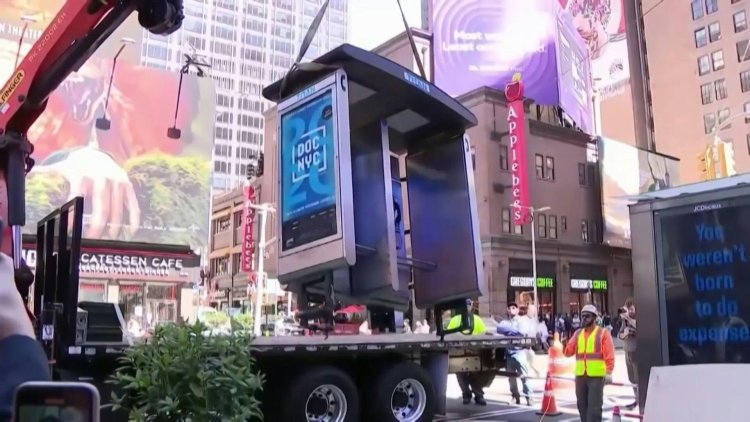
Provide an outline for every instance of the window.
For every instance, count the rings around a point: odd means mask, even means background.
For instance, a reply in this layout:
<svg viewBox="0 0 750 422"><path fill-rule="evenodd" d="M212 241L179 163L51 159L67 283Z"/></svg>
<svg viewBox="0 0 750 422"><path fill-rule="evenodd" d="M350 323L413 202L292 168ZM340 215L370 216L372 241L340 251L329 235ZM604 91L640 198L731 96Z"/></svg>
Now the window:
<svg viewBox="0 0 750 422"><path fill-rule="evenodd" d="M550 180L555 180L555 173L554 158L549 156L547 156L545 162L545 179Z"/></svg>
<svg viewBox="0 0 750 422"><path fill-rule="evenodd" d="M694 31L695 44L696 48L700 48L706 46L708 42L707 37L707 32L705 28L701 28L699 29Z"/></svg>
<svg viewBox="0 0 750 422"><path fill-rule="evenodd" d="M536 177L539 179L544 179L544 156L536 153L535 158L535 163Z"/></svg>
<svg viewBox="0 0 750 422"><path fill-rule="evenodd" d="M742 1L743 0L731 0L731 4L736 4Z"/></svg>
<svg viewBox="0 0 750 422"><path fill-rule="evenodd" d="M718 100L726 99L728 95L727 91L726 80L724 79L720 79L714 82L716 98L718 102Z"/></svg>
<svg viewBox="0 0 750 422"><path fill-rule="evenodd" d="M750 154L750 134L747 134L746 137L746 142L747 146L748 154Z"/></svg>
<svg viewBox="0 0 750 422"><path fill-rule="evenodd" d="M595 184L595 169L594 165L587 163L578 163L578 167L579 185L587 187L593 187Z"/></svg>
<svg viewBox="0 0 750 422"><path fill-rule="evenodd" d="M548 234L550 239L557 239L558 237L557 224L557 216L553 215L550 215L548 219Z"/></svg>
<svg viewBox="0 0 750 422"><path fill-rule="evenodd" d="M540 238L546 238L548 233L547 232L547 216L544 214L537 214L536 218L537 220L537 227Z"/></svg>
<svg viewBox="0 0 750 422"><path fill-rule="evenodd" d="M711 83L707 83L700 86L702 102L703 106L704 105L712 103L714 101L713 92L714 94L714 89Z"/></svg>
<svg viewBox="0 0 750 422"><path fill-rule="evenodd" d="M741 91L746 92L750 91L750 71L744 71L740 73Z"/></svg>
<svg viewBox="0 0 750 422"><path fill-rule="evenodd" d="M743 10L738 12L733 15L733 20L735 33L741 32L746 30L747 28L746 12Z"/></svg>
<svg viewBox="0 0 750 422"><path fill-rule="evenodd" d="M476 170L476 150L474 146L471 146L470 148L472 164L472 169L475 170Z"/></svg>
<svg viewBox="0 0 750 422"><path fill-rule="evenodd" d="M581 223L581 238L584 242L588 243L590 241L589 238L589 225L587 220L582 220Z"/></svg>
<svg viewBox="0 0 750 422"><path fill-rule="evenodd" d="M499 158L500 168L502 170L507 170L509 169L508 162L508 147L504 145L500 145L500 154Z"/></svg>
<svg viewBox="0 0 750 422"><path fill-rule="evenodd" d="M523 225L513 225L513 233L516 235L523 235Z"/></svg>
<svg viewBox="0 0 750 422"><path fill-rule="evenodd" d="M704 123L704 130L705 134L711 134L713 131L716 124L716 116L714 112L710 112L712 113L707 113L703 115Z"/></svg>
<svg viewBox="0 0 750 422"><path fill-rule="evenodd" d="M713 70L716 71L723 69L725 66L723 54L723 50L719 50L712 53L711 56Z"/></svg>
<svg viewBox="0 0 750 422"><path fill-rule="evenodd" d="M561 217L560 218L561 226L561 230L564 232L568 231L567 230L567 217L563 216Z"/></svg>
<svg viewBox="0 0 750 422"><path fill-rule="evenodd" d="M502 211L502 229L503 233L510 233L511 231L511 210L508 208L503 208Z"/></svg>
<svg viewBox="0 0 750 422"><path fill-rule="evenodd" d="M692 14L693 20L701 19L704 15L702 4L702 0L692 0L691 3Z"/></svg>
<svg viewBox="0 0 750 422"><path fill-rule="evenodd" d="M750 123L750 102L746 102L743 107L743 113L745 116L745 123Z"/></svg>
<svg viewBox="0 0 750 422"><path fill-rule="evenodd" d="M722 108L718 113L718 121L719 129L722 130L731 127L731 125L721 125L724 123L728 121L730 117L731 113L729 108Z"/></svg>
<svg viewBox="0 0 750 422"><path fill-rule="evenodd" d="M705 75L711 72L711 64L710 59L708 55L705 55L698 58L698 63L699 75Z"/></svg>
<svg viewBox="0 0 750 422"><path fill-rule="evenodd" d="M708 29L710 42L715 42L721 39L721 31L719 22L714 22L710 24L709 23Z"/></svg>
<svg viewBox="0 0 750 422"><path fill-rule="evenodd" d="M714 13L719 10L718 9L718 0L706 0L706 14L710 14Z"/></svg>
<svg viewBox="0 0 750 422"><path fill-rule="evenodd" d="M737 55L738 62L743 62L747 60L748 60L749 56L748 51L748 47L749 43L748 40L743 40L736 43Z"/></svg>

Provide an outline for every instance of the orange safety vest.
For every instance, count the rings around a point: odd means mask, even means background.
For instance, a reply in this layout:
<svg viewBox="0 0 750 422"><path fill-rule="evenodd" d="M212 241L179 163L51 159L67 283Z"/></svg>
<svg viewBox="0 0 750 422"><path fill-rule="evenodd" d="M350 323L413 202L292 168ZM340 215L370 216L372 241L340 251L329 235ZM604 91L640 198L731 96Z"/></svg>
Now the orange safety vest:
<svg viewBox="0 0 750 422"><path fill-rule="evenodd" d="M574 338L577 338L576 361L576 376L605 377L607 373L606 366L602 349L602 341L603 329L597 326L595 326L593 331L586 338L584 329L579 329Z"/></svg>

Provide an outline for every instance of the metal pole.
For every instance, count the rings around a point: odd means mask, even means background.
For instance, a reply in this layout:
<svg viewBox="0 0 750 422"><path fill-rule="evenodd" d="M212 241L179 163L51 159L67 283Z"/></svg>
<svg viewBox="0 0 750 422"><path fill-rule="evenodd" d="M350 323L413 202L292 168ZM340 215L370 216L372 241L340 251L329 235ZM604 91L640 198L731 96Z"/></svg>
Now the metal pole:
<svg viewBox="0 0 750 422"><path fill-rule="evenodd" d="M15 59L14 69L18 68L18 63L20 59L20 55L24 38L28 27L28 23L29 22L25 21L19 38L17 51Z"/></svg>
<svg viewBox="0 0 750 422"><path fill-rule="evenodd" d="M253 332L254 336L261 336L261 313L263 289L264 277L264 266L266 226L268 210L268 206L264 206L260 211L261 224L259 237L257 273L253 323Z"/></svg>
<svg viewBox="0 0 750 422"><path fill-rule="evenodd" d="M537 274L536 245L535 244L535 224L534 209L533 207L529 207L531 219L531 236L532 258L532 266L533 288L533 292L534 300L533 304L537 307L537 313L538 311L538 297Z"/></svg>

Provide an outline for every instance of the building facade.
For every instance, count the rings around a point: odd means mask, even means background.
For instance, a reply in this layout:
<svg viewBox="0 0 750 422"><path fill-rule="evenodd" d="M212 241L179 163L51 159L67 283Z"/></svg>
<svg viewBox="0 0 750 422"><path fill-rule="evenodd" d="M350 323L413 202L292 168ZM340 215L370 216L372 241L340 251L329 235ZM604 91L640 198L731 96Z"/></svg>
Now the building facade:
<svg viewBox="0 0 750 422"><path fill-rule="evenodd" d="M477 116L479 124L468 131L471 142L484 263L490 294L480 299L480 310L485 314L504 314L508 302L526 303L532 298L533 282L537 283L543 313L577 312L586 303L593 303L605 311L614 312L632 292L632 272L629 251L602 246L602 218L599 173L596 157L591 155L592 146L590 136L552 124L556 119L544 109L532 105L527 114L527 136L531 205L537 208L550 207L548 211L538 214L536 219L537 281L532 279L530 226L513 226L511 219L511 174L508 161L508 144L507 105L502 92L487 88L481 88L457 98ZM377 48L376 52L418 72L407 38L403 33ZM266 110L265 174L278 174L276 116L274 108ZM415 29L416 44L425 61L427 74L431 75L430 35ZM278 204L278 188L272 177L261 180L261 201ZM275 274L276 254L271 247L265 266L271 274ZM268 225L267 238L276 236L275 216ZM409 246L407 217L407 250Z"/></svg>
<svg viewBox="0 0 750 422"><path fill-rule="evenodd" d="M651 109L655 148L658 152L680 158L680 178L683 183L695 182L707 177L704 162L708 144L723 143L731 145L729 164L739 172L750 172L750 54L750 32L748 28L748 16L750 4L747 0L694 0L673 6L659 0L638 0L639 12L643 15L643 36L645 47L640 52L647 74L645 99L633 96L634 101L644 101ZM631 124L620 117L625 112L632 113L632 103L603 110L604 118L610 118L603 126L624 132ZM719 167L719 157L713 153L712 161Z"/></svg>
<svg viewBox="0 0 750 422"><path fill-rule="evenodd" d="M193 55L212 66L206 71L216 81L217 103L212 187L218 190L231 190L244 182L248 162L256 158L263 143L264 129L263 111L269 106L260 94L264 86L282 77L289 70L297 55L304 35L323 2L322 0L252 0L238 1L216 0L184 0L185 19L181 29L169 37L159 37L144 31L141 61L142 65L178 71L184 64L184 54ZM345 42L348 37L348 2L344 0L332 0L306 57L314 58Z"/></svg>
<svg viewBox="0 0 750 422"><path fill-rule="evenodd" d="M127 242L83 239L81 249L79 295L79 301L120 303L126 320L136 319L144 330L162 323L178 322L180 318L185 319L193 319L195 315L196 298L194 284L198 279L200 259L188 246L161 245ZM36 243L34 235L23 235L23 258L32 269L36 268Z"/></svg>

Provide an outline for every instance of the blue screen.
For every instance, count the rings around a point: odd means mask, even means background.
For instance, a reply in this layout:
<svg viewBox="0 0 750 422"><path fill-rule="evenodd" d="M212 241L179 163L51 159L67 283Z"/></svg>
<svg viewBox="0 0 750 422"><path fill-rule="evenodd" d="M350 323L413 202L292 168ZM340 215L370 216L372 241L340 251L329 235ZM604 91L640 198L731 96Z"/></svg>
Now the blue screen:
<svg viewBox="0 0 750 422"><path fill-rule="evenodd" d="M337 234L335 153L336 143L333 110L333 93L330 88L322 95L312 98L304 104L284 113L281 118L280 148L281 152L281 194L282 250L288 250Z"/></svg>

